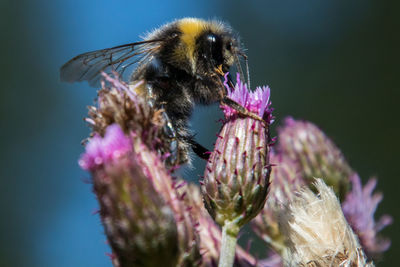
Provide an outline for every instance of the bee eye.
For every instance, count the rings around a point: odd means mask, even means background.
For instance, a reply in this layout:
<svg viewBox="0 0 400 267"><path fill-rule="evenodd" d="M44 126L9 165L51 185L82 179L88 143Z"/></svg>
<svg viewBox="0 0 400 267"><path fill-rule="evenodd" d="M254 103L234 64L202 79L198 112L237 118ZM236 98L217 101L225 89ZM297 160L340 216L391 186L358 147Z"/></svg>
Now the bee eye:
<svg viewBox="0 0 400 267"><path fill-rule="evenodd" d="M223 54L222 56L223 49L223 45L222 38L219 36L213 33L208 33L205 37L205 39L208 44L208 45L204 47L203 58L207 58L212 60L213 64L217 65L222 64L223 60Z"/></svg>

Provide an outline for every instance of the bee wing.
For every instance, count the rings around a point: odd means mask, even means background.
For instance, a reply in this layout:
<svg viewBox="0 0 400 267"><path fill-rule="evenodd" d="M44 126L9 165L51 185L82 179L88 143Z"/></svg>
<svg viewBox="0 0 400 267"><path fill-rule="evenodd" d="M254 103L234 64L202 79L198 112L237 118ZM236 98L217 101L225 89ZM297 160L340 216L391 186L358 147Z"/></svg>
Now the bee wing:
<svg viewBox="0 0 400 267"><path fill-rule="evenodd" d="M150 59L153 54L159 50L162 40L148 40L140 42L132 43L105 49L84 53L73 58L62 66L60 70L60 77L61 81L69 82L88 81L90 86L97 87L100 81L102 72L110 73L110 72L115 71L119 73L123 79L128 80L123 76L127 74L127 69L132 68L136 65L144 62Z"/></svg>

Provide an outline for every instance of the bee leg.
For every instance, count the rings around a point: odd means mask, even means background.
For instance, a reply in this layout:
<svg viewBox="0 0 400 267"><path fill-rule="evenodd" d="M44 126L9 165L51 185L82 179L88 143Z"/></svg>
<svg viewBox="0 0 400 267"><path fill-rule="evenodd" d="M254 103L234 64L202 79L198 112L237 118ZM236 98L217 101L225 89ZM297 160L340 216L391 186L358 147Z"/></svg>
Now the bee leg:
<svg viewBox="0 0 400 267"><path fill-rule="evenodd" d="M164 131L167 136L174 140L176 139L176 132L173 126L172 122L169 117L165 111L164 104L167 104L165 103L158 103L156 106L156 98L154 94L152 85L148 83L146 84L147 96L147 101L150 107L155 108L162 111L162 115L165 122Z"/></svg>
<svg viewBox="0 0 400 267"><path fill-rule="evenodd" d="M249 111L244 107L235 101L226 96L224 96L221 101L221 104L224 105L228 106L235 110L239 113L239 115L246 117L249 117L262 122L266 125L268 125L267 124L264 119L257 115Z"/></svg>
<svg viewBox="0 0 400 267"><path fill-rule="evenodd" d="M146 97L147 101L150 107L154 108L155 107L156 99L154 94L152 85L148 83L147 82L146 87L147 92Z"/></svg>
<svg viewBox="0 0 400 267"><path fill-rule="evenodd" d="M182 146L181 142L179 142L177 134L171 120L165 110L162 103L160 109L163 110L162 115L165 122L165 124L163 128L163 130L166 136L170 139L169 150L171 154L170 158L169 156L169 161L171 164L176 163L186 162L187 160L186 158L182 159L181 151L180 150L184 149L180 146Z"/></svg>
<svg viewBox="0 0 400 267"><path fill-rule="evenodd" d="M165 122L164 131L166 135L172 139L176 139L177 135L171 120L170 119L162 105L161 104L162 115Z"/></svg>
<svg viewBox="0 0 400 267"><path fill-rule="evenodd" d="M154 94L152 85L147 82L146 87L147 92L146 96L148 104L151 108L156 109L160 111L162 116L165 123L163 129L164 134L168 137L169 141L169 150L171 155L168 159L169 164L173 165L181 161L185 163L186 159L180 159L185 157L180 156L180 150L182 150L181 145L177 137L177 134L174 127L172 122L168 115L165 111L164 104L166 103L157 103L156 98Z"/></svg>
<svg viewBox="0 0 400 267"><path fill-rule="evenodd" d="M249 111L244 107L235 101L229 98L226 94L227 93L224 85L221 79L220 79L219 80L220 85L219 87L220 102L222 105L226 105L237 111L241 116L246 117L250 117L254 119L263 122L266 126L267 124L264 119L257 115ZM222 69L222 65L221 65L216 68L215 69L216 74L220 75L220 77L221 78L225 76L225 74ZM227 77L227 82L229 86L229 87L234 88L234 86L231 78L229 74Z"/></svg>
<svg viewBox="0 0 400 267"><path fill-rule="evenodd" d="M205 160L208 160L210 155L210 151L206 148L194 140L192 139L194 138L188 138L187 140L189 143L194 153L201 158Z"/></svg>

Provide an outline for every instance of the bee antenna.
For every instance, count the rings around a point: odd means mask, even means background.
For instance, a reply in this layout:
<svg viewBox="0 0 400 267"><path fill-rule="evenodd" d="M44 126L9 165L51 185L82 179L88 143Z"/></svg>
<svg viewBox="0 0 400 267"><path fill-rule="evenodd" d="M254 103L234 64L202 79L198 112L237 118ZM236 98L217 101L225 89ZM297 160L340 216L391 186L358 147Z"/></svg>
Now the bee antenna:
<svg viewBox="0 0 400 267"><path fill-rule="evenodd" d="M250 78L249 69L248 58L246 54L241 51L239 51L239 55L242 56L245 61L246 69L247 81L247 85L249 89L251 88L250 85Z"/></svg>
<svg viewBox="0 0 400 267"><path fill-rule="evenodd" d="M235 56L236 66L239 72L242 79L243 79L244 75L243 70L240 63L239 59L238 54L241 55L241 52L236 53L234 54Z"/></svg>

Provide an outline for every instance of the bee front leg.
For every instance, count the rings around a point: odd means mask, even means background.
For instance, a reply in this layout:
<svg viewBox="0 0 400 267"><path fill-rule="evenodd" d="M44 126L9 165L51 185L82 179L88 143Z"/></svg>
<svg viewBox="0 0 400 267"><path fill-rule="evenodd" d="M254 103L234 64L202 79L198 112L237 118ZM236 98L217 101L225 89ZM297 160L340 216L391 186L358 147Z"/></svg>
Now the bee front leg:
<svg viewBox="0 0 400 267"><path fill-rule="evenodd" d="M224 105L228 106L238 112L239 115L245 117L249 117L262 122L266 125L266 124L265 120L256 114L251 112L241 105L235 101L231 99L227 96L224 96L220 102L223 106Z"/></svg>
<svg viewBox="0 0 400 267"><path fill-rule="evenodd" d="M220 99L220 104L228 106L237 111L240 116L246 117L250 117L254 119L263 122L266 126L267 124L264 119L259 116L258 115L251 112L241 105L227 96L227 92L225 86L222 81L220 77L225 77L225 73L222 70L222 65L221 65L215 69L216 74L220 75L219 78L220 89L219 91ZM234 88L234 86L231 80L229 74L227 82L229 87Z"/></svg>

